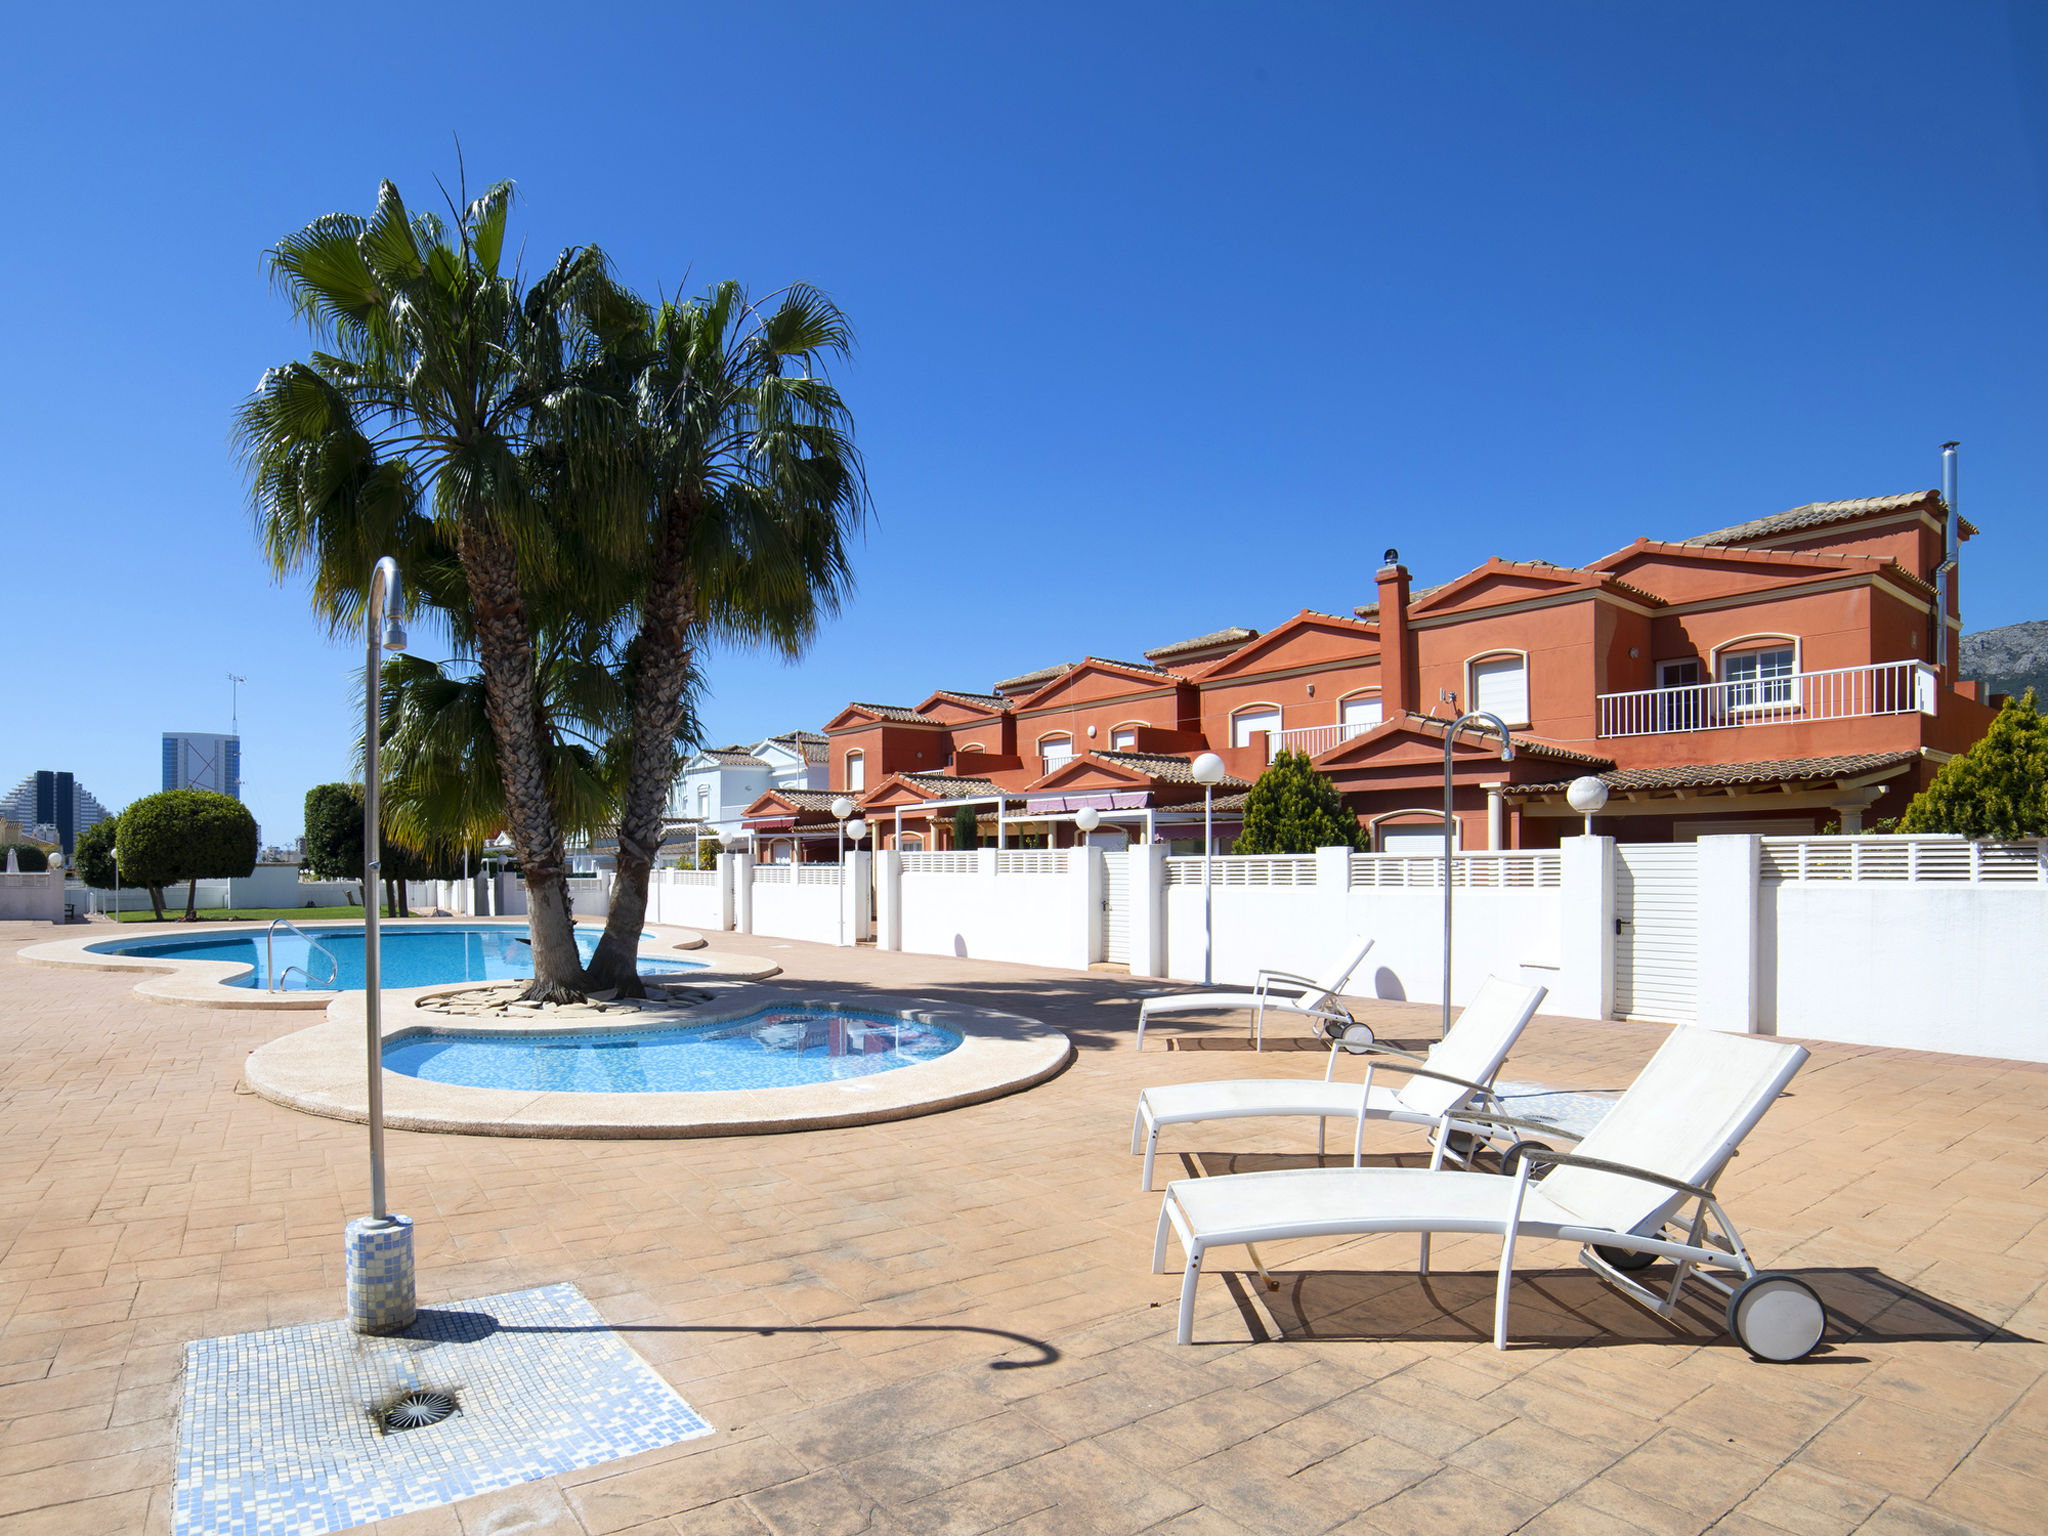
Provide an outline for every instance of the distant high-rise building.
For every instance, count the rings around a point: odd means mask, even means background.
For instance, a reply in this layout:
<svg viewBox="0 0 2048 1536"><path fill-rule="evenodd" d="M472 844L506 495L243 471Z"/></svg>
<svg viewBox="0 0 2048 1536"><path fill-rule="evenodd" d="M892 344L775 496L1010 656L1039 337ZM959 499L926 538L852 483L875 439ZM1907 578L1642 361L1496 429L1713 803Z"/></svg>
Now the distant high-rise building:
<svg viewBox="0 0 2048 1536"><path fill-rule="evenodd" d="M238 736L201 733L167 732L162 736L162 786L163 790L186 789L210 790L240 799L240 742Z"/></svg>
<svg viewBox="0 0 2048 1536"><path fill-rule="evenodd" d="M0 803L0 817L20 823L28 837L58 844L68 859L73 852L78 834L110 816L105 807L68 772L44 770L27 775Z"/></svg>

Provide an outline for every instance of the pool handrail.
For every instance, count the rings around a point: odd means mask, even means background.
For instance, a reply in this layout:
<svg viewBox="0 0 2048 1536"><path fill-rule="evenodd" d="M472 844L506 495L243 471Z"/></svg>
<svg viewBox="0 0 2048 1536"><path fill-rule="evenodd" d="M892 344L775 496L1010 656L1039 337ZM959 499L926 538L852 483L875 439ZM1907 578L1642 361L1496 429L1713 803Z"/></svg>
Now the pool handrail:
<svg viewBox="0 0 2048 1536"><path fill-rule="evenodd" d="M281 991L283 982L292 970L297 970L305 977L309 989L332 990L338 978L338 959L323 945L287 918L276 918L271 921L266 930L266 965L267 991ZM311 950L324 955L330 962L330 978L325 988L318 988L309 970L305 966L288 965L283 973L277 972L274 966L274 930L281 925L305 941Z"/></svg>

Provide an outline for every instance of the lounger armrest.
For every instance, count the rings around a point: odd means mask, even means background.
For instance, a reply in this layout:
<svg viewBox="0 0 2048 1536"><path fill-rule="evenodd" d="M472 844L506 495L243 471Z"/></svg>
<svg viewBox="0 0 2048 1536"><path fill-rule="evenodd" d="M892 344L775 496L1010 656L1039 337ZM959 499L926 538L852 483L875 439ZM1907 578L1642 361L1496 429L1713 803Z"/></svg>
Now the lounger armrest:
<svg viewBox="0 0 2048 1536"><path fill-rule="evenodd" d="M1403 1050L1382 1042L1346 1042L1340 1038L1332 1041L1333 1048L1342 1048L1350 1054L1397 1057L1415 1063L1426 1064L1427 1056Z"/></svg>
<svg viewBox="0 0 2048 1536"><path fill-rule="evenodd" d="M1290 982L1320 992L1325 990L1318 981L1297 974L1270 968L1262 968L1256 973L1257 990L1264 990L1271 981Z"/></svg>
<svg viewBox="0 0 2048 1536"><path fill-rule="evenodd" d="M1404 1061L1391 1061L1380 1065L1379 1070L1435 1080L1462 1087L1472 1092L1497 1098L1496 1091L1486 1085L1473 1082L1422 1066L1413 1065ZM1480 1111L1453 1110L1449 1112L1460 1118L1482 1119L1489 1118Z"/></svg>
<svg viewBox="0 0 2048 1536"><path fill-rule="evenodd" d="M1521 1156L1534 1162L1581 1167L1657 1184L1695 1198L1710 1201L1714 1198L1709 1189L1642 1168L1601 1159L1525 1146Z"/></svg>

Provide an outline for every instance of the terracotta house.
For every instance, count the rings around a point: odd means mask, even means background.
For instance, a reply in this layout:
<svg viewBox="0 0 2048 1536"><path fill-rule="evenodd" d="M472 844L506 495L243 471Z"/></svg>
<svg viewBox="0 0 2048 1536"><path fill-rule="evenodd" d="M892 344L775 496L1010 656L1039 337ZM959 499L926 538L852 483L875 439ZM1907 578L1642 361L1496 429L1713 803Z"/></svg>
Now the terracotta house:
<svg viewBox="0 0 2048 1536"><path fill-rule="evenodd" d="M1805 506L1683 540L1637 542L1580 567L1493 558L1445 583L1416 591L1393 550L1373 577L1373 597L1346 616L1304 611L1265 632L1234 625L1124 661L1092 656L1003 680L986 692L940 689L915 706L851 704L825 726L832 788L856 798L884 847L898 835L927 849L949 846L954 800L978 799L983 836L1067 845L1083 805L1101 814L1097 842L1142 838L1199 846L1201 793L1187 769L1200 751L1219 753L1231 778L1215 795L1219 840L1234 838L1243 792L1279 749L1307 752L1383 850L1436 846L1442 835L1444 729L1461 712L1485 710L1509 727L1516 755L1503 762L1498 741L1468 730L1453 750L1455 836L1464 849L1552 846L1583 824L1563 798L1572 779L1596 774L1611 793L1595 829L1631 841L1666 841L1733 829L1802 833L1899 814L1942 762L1983 736L1998 704L1958 673L1960 545L1976 532L1935 491Z"/></svg>

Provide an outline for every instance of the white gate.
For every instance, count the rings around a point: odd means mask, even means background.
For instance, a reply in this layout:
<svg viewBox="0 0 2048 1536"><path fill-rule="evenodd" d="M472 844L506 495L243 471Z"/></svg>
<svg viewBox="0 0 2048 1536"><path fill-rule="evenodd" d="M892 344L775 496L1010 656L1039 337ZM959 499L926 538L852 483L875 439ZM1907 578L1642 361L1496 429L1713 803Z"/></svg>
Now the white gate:
<svg viewBox="0 0 2048 1536"><path fill-rule="evenodd" d="M1130 859L1124 848L1102 850L1105 869L1103 906L1102 950L1105 961L1128 964L1130 947Z"/></svg>
<svg viewBox="0 0 2048 1536"><path fill-rule="evenodd" d="M1615 879L1615 1013L1618 1018L1690 1023L1697 1018L1698 968L1698 879L1697 844L1617 844Z"/></svg>

